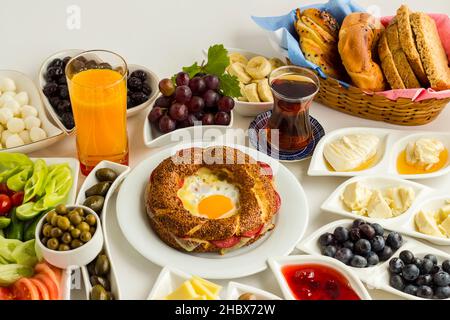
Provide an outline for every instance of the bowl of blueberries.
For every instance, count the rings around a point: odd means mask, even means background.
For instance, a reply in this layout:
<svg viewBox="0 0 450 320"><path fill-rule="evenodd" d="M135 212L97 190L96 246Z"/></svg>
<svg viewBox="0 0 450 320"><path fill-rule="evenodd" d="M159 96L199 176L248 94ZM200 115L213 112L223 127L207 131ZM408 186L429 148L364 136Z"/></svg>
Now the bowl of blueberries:
<svg viewBox="0 0 450 320"><path fill-rule="evenodd" d="M65 67L71 58L80 54L86 50L76 49L70 49L55 53L46 59L42 65L39 72L39 85L43 101L47 110L57 124L66 134L74 133L75 125L65 72ZM133 64L128 64L127 89L127 117L132 116L147 108L156 98L158 94L158 86L159 80L156 74L147 68ZM109 68L108 64L100 61L88 60L79 57L80 68Z"/></svg>

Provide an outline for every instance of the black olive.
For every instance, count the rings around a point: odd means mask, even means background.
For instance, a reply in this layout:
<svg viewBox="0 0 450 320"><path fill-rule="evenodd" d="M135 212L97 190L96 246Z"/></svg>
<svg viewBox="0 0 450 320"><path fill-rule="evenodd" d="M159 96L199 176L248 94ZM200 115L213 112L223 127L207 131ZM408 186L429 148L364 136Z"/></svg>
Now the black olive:
<svg viewBox="0 0 450 320"><path fill-rule="evenodd" d="M61 115L61 120L64 126L68 129L71 129L76 126L75 125L73 115L71 112L67 112Z"/></svg>
<svg viewBox="0 0 450 320"><path fill-rule="evenodd" d="M60 67L50 67L47 71L46 76L47 80L56 80L63 75L64 75L64 70Z"/></svg>
<svg viewBox="0 0 450 320"><path fill-rule="evenodd" d="M50 97L49 100L50 103L52 107L56 109L61 100L60 99L59 97L55 96L54 97Z"/></svg>
<svg viewBox="0 0 450 320"><path fill-rule="evenodd" d="M96 69L98 66L97 62L93 60L90 60L85 63L85 67L88 69Z"/></svg>
<svg viewBox="0 0 450 320"><path fill-rule="evenodd" d="M80 56L76 59L79 61L85 63L87 62L87 60L84 56Z"/></svg>
<svg viewBox="0 0 450 320"><path fill-rule="evenodd" d="M152 92L151 88L150 87L147 83L143 83L142 88L142 92L148 96L150 96Z"/></svg>
<svg viewBox="0 0 450 320"><path fill-rule="evenodd" d="M99 69L110 69L111 71L112 67L109 63L103 62L104 63L100 63L98 66Z"/></svg>
<svg viewBox="0 0 450 320"><path fill-rule="evenodd" d="M60 98L63 99L68 99L69 97L69 93L67 85L60 85L58 88L58 93Z"/></svg>
<svg viewBox="0 0 450 320"><path fill-rule="evenodd" d="M128 80L128 87L131 91L136 92L138 92L142 90L142 83L141 79L140 79L136 77L130 77Z"/></svg>
<svg viewBox="0 0 450 320"><path fill-rule="evenodd" d="M63 65L63 61L61 59L57 58L53 60L49 63L48 68L53 67L62 67Z"/></svg>
<svg viewBox="0 0 450 320"><path fill-rule="evenodd" d="M141 70L136 70L131 73L130 77L134 77L138 78L143 82L147 79L147 75L145 71Z"/></svg>
<svg viewBox="0 0 450 320"><path fill-rule="evenodd" d="M86 68L85 63L78 58L79 59L74 60L72 64L71 63L71 68L74 73L80 72Z"/></svg>
<svg viewBox="0 0 450 320"><path fill-rule="evenodd" d="M56 83L52 82L48 82L45 86L44 85L43 92L46 97L50 97L55 96L58 92L58 86Z"/></svg>
<svg viewBox="0 0 450 320"><path fill-rule="evenodd" d="M134 105L132 101L130 96L128 94L127 96L127 107L128 109L134 107Z"/></svg>
<svg viewBox="0 0 450 320"><path fill-rule="evenodd" d="M62 61L63 61L63 66L65 67L71 58L70 56L66 56Z"/></svg>
<svg viewBox="0 0 450 320"><path fill-rule="evenodd" d="M88 197L96 195L105 196L106 196L107 193L111 185L111 182L109 181L103 181L105 182L100 182L94 185L85 191L85 196Z"/></svg>
<svg viewBox="0 0 450 320"><path fill-rule="evenodd" d="M98 169L95 173L96 177L100 182L107 181L114 181L117 177L118 176L116 172L113 170L109 168L100 168L102 169Z"/></svg>
<svg viewBox="0 0 450 320"><path fill-rule="evenodd" d="M58 84L61 85L67 85L67 80L65 76L61 76L57 81Z"/></svg>
<svg viewBox="0 0 450 320"><path fill-rule="evenodd" d="M136 92L131 94L131 99L132 101L135 105L139 105L147 101L149 97L148 96L141 92Z"/></svg>
<svg viewBox="0 0 450 320"><path fill-rule="evenodd" d="M60 100L56 108L57 113L61 115L68 112L71 112L71 104L69 100Z"/></svg>

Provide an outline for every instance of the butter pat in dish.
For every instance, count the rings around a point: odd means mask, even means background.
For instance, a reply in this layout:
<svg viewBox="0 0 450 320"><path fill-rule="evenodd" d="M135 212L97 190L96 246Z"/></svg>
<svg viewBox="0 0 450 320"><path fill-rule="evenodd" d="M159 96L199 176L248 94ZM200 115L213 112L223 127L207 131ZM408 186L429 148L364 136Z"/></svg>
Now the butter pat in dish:
<svg viewBox="0 0 450 320"><path fill-rule="evenodd" d="M433 138L422 138L408 143L404 151L401 152L398 158L397 165L398 172L401 174L420 174L434 172L439 170L444 167L448 159L448 151L440 140Z"/></svg>
<svg viewBox="0 0 450 320"><path fill-rule="evenodd" d="M371 166L371 161L376 155L380 140L377 136L369 134L352 134L343 136L325 145L323 152L324 157L333 170L338 172L347 171L358 171L366 169Z"/></svg>
<svg viewBox="0 0 450 320"><path fill-rule="evenodd" d="M219 294L221 290L221 286L219 286L213 283L195 276L190 279L184 282L174 291L165 297L166 300L216 300L219 298Z"/></svg>

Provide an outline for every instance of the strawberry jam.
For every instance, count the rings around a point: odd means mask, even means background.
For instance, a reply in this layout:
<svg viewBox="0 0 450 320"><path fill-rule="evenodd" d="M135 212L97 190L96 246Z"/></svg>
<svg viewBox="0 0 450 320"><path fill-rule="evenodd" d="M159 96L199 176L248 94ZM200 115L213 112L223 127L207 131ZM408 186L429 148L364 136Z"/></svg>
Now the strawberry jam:
<svg viewBox="0 0 450 320"><path fill-rule="evenodd" d="M307 264L305 265L296 265L286 266L282 268L282 272L294 296L298 300L360 300L359 297L351 287L348 280L339 272L332 268L318 264Z"/></svg>

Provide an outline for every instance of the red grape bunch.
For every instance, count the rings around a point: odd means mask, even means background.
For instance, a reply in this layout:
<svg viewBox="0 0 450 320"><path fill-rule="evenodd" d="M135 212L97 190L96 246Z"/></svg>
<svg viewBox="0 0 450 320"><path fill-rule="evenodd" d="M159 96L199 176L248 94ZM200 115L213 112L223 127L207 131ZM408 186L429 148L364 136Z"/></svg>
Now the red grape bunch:
<svg viewBox="0 0 450 320"><path fill-rule="evenodd" d="M230 112L234 107L234 100L230 97L221 95L220 90L220 81L218 77L214 75L210 75L198 74L191 79L188 74L184 72L179 72L175 79L175 83L170 79L162 79L159 84L159 89L162 94L155 102L154 106L147 119L161 132L166 133L171 132L179 128L194 126L195 122L201 122L202 125L229 125L231 118Z"/></svg>

